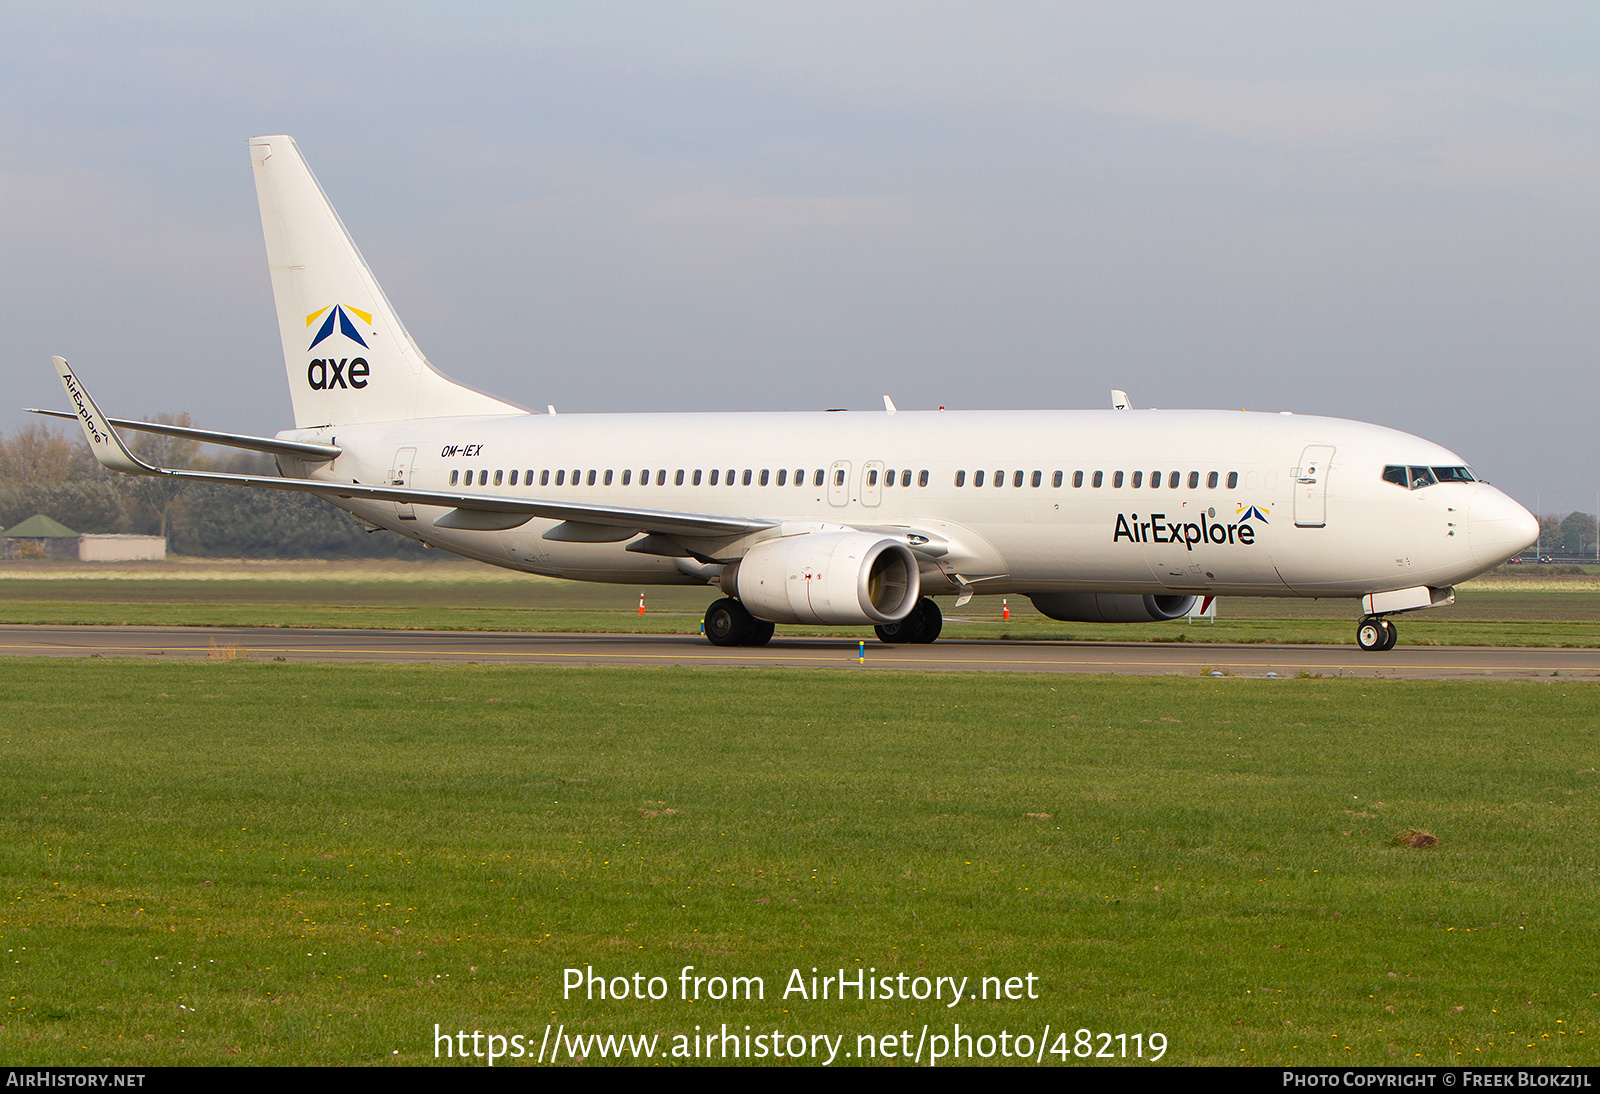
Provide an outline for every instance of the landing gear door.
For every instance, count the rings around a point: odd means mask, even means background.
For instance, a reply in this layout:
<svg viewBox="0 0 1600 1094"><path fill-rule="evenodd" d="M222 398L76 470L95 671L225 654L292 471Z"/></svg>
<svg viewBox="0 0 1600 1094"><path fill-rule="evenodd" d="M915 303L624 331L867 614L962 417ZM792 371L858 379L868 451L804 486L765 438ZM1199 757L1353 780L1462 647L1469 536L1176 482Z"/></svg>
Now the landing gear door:
<svg viewBox="0 0 1600 1094"><path fill-rule="evenodd" d="M828 497L830 505L841 508L850 502L850 483L851 461L836 461L831 466L828 473Z"/></svg>
<svg viewBox="0 0 1600 1094"><path fill-rule="evenodd" d="M1295 523L1297 527L1325 527L1327 486L1332 455L1335 450L1334 446L1312 445L1305 448L1299 466L1294 472L1294 497Z"/></svg>
<svg viewBox="0 0 1600 1094"><path fill-rule="evenodd" d="M410 487L417 449L408 447L397 450L388 477L389 486ZM400 520L416 520L413 504L409 503L397 504L397 514Z"/></svg>

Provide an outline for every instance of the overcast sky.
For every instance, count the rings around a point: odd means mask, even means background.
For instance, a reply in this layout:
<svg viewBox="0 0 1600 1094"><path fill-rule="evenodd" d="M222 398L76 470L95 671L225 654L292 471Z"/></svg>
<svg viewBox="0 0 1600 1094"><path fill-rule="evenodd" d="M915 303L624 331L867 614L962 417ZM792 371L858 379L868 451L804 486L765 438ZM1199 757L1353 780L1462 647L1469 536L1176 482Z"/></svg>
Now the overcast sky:
<svg viewBox="0 0 1600 1094"><path fill-rule="evenodd" d="M100 4L9 2L0 8L0 333L6 380L0 431L30 423L21 407L65 404L46 357L66 355L111 415L188 411L205 427L270 433L292 422L245 140L254 134L293 134L416 340L445 372L522 404L566 411L876 408L887 391L901 408L1104 407L1117 386L1139 406L1288 409L1378 422L1440 441L1532 508L1594 511L1600 472L1593 421L1600 306L1600 4L805 4Z"/></svg>

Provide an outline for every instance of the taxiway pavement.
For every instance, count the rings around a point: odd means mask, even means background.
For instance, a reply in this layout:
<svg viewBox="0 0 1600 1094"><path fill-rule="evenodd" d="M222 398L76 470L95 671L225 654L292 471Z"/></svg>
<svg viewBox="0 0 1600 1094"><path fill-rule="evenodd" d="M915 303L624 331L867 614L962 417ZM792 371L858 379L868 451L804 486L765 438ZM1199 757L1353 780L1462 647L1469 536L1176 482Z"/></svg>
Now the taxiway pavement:
<svg viewBox="0 0 1600 1094"><path fill-rule="evenodd" d="M942 640L929 646L892 646L868 640L863 664L856 641L836 638L780 637L764 648L717 648L697 636L357 630L0 625L0 656L100 657L273 661L564 665L835 668L856 670L981 671L1147 675L1297 676L1302 674L1372 678L1463 679L1571 678L1600 680L1600 649L1405 646L1383 653L1368 653L1351 646Z"/></svg>

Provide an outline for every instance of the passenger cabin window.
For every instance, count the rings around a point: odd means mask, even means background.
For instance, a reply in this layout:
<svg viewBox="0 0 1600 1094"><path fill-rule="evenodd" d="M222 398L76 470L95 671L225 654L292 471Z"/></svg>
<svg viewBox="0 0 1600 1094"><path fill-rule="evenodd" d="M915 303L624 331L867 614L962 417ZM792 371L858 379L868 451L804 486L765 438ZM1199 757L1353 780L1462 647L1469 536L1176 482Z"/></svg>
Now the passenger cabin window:
<svg viewBox="0 0 1600 1094"><path fill-rule="evenodd" d="M631 469L624 469L621 480L621 485L626 486L630 485L632 474Z"/></svg>
<svg viewBox="0 0 1600 1094"><path fill-rule="evenodd" d="M1124 478L1124 473L1120 470L1113 473L1112 482L1112 486L1119 489L1122 487Z"/></svg>
<svg viewBox="0 0 1600 1094"><path fill-rule="evenodd" d="M1219 473L1214 471L1213 471L1208 474L1207 481L1208 488L1214 489L1218 486L1219 478Z"/></svg>
<svg viewBox="0 0 1600 1094"><path fill-rule="evenodd" d="M594 486L597 481L597 474L596 470L592 469L587 472L587 485Z"/></svg>
<svg viewBox="0 0 1600 1094"><path fill-rule="evenodd" d="M1191 471L1188 476L1188 489L1198 489L1200 477L1199 472L1195 471Z"/></svg>
<svg viewBox="0 0 1600 1094"><path fill-rule="evenodd" d="M834 486L843 486L845 483L845 471L842 469L835 471L834 480ZM749 472L746 472L746 481L748 484L748 478Z"/></svg>
<svg viewBox="0 0 1600 1094"><path fill-rule="evenodd" d="M1063 472L1059 470L1054 472L1052 479L1052 488L1060 488L1063 483Z"/></svg>
<svg viewBox="0 0 1600 1094"><path fill-rule="evenodd" d="M709 485L715 486L719 484L719 475L720 473L718 469L714 469L710 471L709 481Z"/></svg>
<svg viewBox="0 0 1600 1094"><path fill-rule="evenodd" d="M814 472L814 487L821 487L824 482L825 473L823 469L819 468Z"/></svg>
<svg viewBox="0 0 1600 1094"><path fill-rule="evenodd" d="M449 480L449 485L453 486L458 484L460 473L459 468L451 472Z"/></svg>
<svg viewBox="0 0 1600 1094"><path fill-rule="evenodd" d="M555 485L559 486L564 485L565 479L565 470L557 470L556 475Z"/></svg>
<svg viewBox="0 0 1600 1094"><path fill-rule="evenodd" d="M604 474L604 479L603 481L605 486L609 486L613 484L613 470L607 469Z"/></svg>
<svg viewBox="0 0 1600 1094"><path fill-rule="evenodd" d="M1143 471L1136 471L1132 473L1130 486L1133 488L1140 488L1143 484Z"/></svg>
<svg viewBox="0 0 1600 1094"><path fill-rule="evenodd" d="M762 487L769 485L770 473L768 469L761 469L759 477L759 485L764 486Z"/></svg>
<svg viewBox="0 0 1600 1094"><path fill-rule="evenodd" d="M683 486L685 479L685 469L678 469L675 473L674 485Z"/></svg>
<svg viewBox="0 0 1600 1094"><path fill-rule="evenodd" d="M965 484L966 473L964 470L955 472L954 483L956 487L963 487Z"/></svg>
<svg viewBox="0 0 1600 1094"><path fill-rule="evenodd" d="M1023 484L1024 476L1024 472L1020 470L1014 472L1013 479L1013 486L1016 488L1020 488Z"/></svg>
<svg viewBox="0 0 1600 1094"><path fill-rule="evenodd" d="M1100 488L1103 483L1104 473L1098 470L1093 473L1092 482L1092 486L1095 488Z"/></svg>
<svg viewBox="0 0 1600 1094"><path fill-rule="evenodd" d="M503 470L496 470L494 474L494 485L499 486L503 484Z"/></svg>
<svg viewBox="0 0 1600 1094"><path fill-rule="evenodd" d="M1181 473L1177 471L1173 471L1169 473L1168 482L1168 486L1172 489L1177 489L1180 485Z"/></svg>
<svg viewBox="0 0 1600 1094"><path fill-rule="evenodd" d="M787 469L779 469L777 473L776 485L781 487L786 485L788 472Z"/></svg>
<svg viewBox="0 0 1600 1094"><path fill-rule="evenodd" d="M1081 488L1084 480L1084 473L1080 470L1074 472L1073 479L1073 488Z"/></svg>
<svg viewBox="0 0 1600 1094"><path fill-rule="evenodd" d="M656 482L656 486L664 486L667 473L665 469L660 469L657 471Z"/></svg>
<svg viewBox="0 0 1600 1094"><path fill-rule="evenodd" d="M545 486L549 485L550 477L550 473L547 469L540 472L540 485Z"/></svg>
<svg viewBox="0 0 1600 1094"><path fill-rule="evenodd" d="M1038 470L1032 471L1031 482L1032 487L1037 488L1042 485L1042 472Z"/></svg>
<svg viewBox="0 0 1600 1094"><path fill-rule="evenodd" d="M512 470L509 479L509 485L516 486L518 483L518 476L519 474L518 470Z"/></svg>
<svg viewBox="0 0 1600 1094"><path fill-rule="evenodd" d="M702 469L697 469L693 472L692 481L693 485L698 486L702 483Z"/></svg>
<svg viewBox="0 0 1600 1094"><path fill-rule="evenodd" d="M919 472L918 479L918 486L924 488L928 486L929 480L929 471L925 469Z"/></svg>
<svg viewBox="0 0 1600 1094"><path fill-rule="evenodd" d="M984 484L984 479L985 473L980 470L974 472L973 483L975 487L982 487Z"/></svg>
<svg viewBox="0 0 1600 1094"><path fill-rule="evenodd" d="M1151 473L1150 480L1150 487L1153 489L1159 489L1162 485L1163 472L1157 471Z"/></svg>
<svg viewBox="0 0 1600 1094"><path fill-rule="evenodd" d="M1232 490L1237 488L1239 476L1237 472L1229 472L1227 478L1226 484L1228 489Z"/></svg>

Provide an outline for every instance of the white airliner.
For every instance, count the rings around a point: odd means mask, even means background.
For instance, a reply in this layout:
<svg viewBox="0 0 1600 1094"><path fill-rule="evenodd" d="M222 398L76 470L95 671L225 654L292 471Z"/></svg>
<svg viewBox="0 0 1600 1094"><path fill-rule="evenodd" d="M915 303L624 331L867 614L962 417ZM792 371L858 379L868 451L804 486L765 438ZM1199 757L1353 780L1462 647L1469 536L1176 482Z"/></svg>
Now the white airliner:
<svg viewBox="0 0 1600 1094"><path fill-rule="evenodd" d="M462 385L434 369L404 328L290 137L256 137L250 147L296 424L272 439L105 418L63 359L53 359L73 407L78 418L99 461L117 471L317 494L364 522L457 554L527 572L602 583L715 585L725 594L707 609L705 634L716 645L764 645L777 623L875 626L884 642L933 642L942 624L934 596L1027 595L1045 616L1068 621L1139 622L1182 618L1198 599L1227 595L1362 599L1358 644L1369 651L1393 648L1396 632L1388 615L1453 602L1453 585L1502 563L1536 541L1536 519L1439 445L1373 424L1283 413L1129 410L1120 391L1106 411L899 412L886 395L882 412L540 415ZM282 479L159 468L139 460L117 435L118 427L273 453Z"/></svg>

